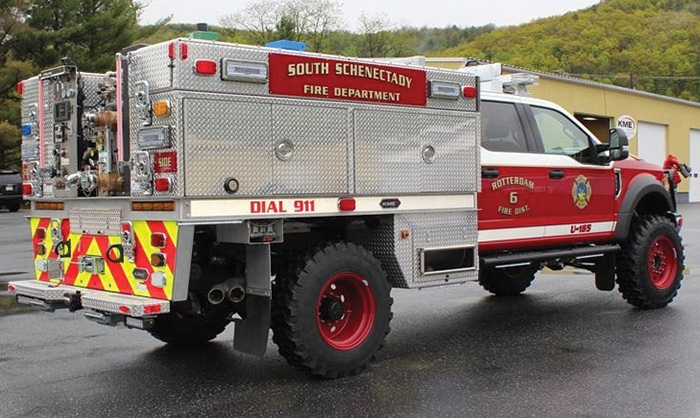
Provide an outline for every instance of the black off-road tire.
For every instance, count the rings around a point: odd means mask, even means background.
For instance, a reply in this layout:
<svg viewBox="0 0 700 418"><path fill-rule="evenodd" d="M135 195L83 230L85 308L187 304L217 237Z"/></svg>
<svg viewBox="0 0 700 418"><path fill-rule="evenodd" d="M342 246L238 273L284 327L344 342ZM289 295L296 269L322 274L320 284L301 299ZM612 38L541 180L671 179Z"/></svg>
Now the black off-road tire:
<svg viewBox="0 0 700 418"><path fill-rule="evenodd" d="M484 289L497 296L515 296L520 294L526 290L532 283L538 270L538 265L534 265L504 268L482 268L479 277L479 283Z"/></svg>
<svg viewBox="0 0 700 418"><path fill-rule="evenodd" d="M13 202L13 204L9 204L8 207L7 207L10 212L15 212L19 211L19 210L21 206L19 203L14 204Z"/></svg>
<svg viewBox="0 0 700 418"><path fill-rule="evenodd" d="M380 264L368 250L351 243L331 243L310 251L285 273L279 274L273 285L273 301L272 320L273 340L278 346L279 352L291 365L317 376L325 378L337 378L356 374L363 370L382 346L390 328L392 299L390 295L391 287ZM330 324L341 323L348 314L348 322L363 315L343 312L343 317L326 321L323 314L328 292L341 292L344 309L350 309L355 301L374 300L374 313L372 322L361 321L365 332L355 335L364 335L351 340L355 345L338 348L331 345L337 343L336 336L328 331ZM341 291L346 280L355 284L361 290L353 298L351 293ZM369 312L368 309L352 309L356 312ZM348 324L341 329L353 329Z"/></svg>
<svg viewBox="0 0 700 418"><path fill-rule="evenodd" d="M213 339L222 332L230 322L225 312L214 310L202 315L194 315L190 313L185 313L175 308L175 310L165 315L161 315L156 318L153 327L148 331L153 337L169 344L181 346L190 346L203 344Z"/></svg>
<svg viewBox="0 0 700 418"><path fill-rule="evenodd" d="M654 309L666 307L676 297L683 278L684 258L682 240L674 224L667 218L657 215L645 215L634 221L627 241L623 244L623 250L618 258L617 267L617 283L624 299L630 304L642 309Z"/></svg>

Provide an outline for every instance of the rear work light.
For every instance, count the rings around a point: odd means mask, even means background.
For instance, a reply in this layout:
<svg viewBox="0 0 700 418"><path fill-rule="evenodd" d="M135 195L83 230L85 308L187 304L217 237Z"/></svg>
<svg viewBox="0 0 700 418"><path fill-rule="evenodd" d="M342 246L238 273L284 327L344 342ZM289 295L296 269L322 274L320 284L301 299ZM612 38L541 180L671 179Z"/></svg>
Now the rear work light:
<svg viewBox="0 0 700 418"><path fill-rule="evenodd" d="M223 59L222 79L232 81L238 81L260 83L266 83L268 79L268 68L266 63L245 62L228 59Z"/></svg>
<svg viewBox="0 0 700 418"><path fill-rule="evenodd" d="M217 73L217 67L218 67L216 62L212 60L206 60L200 59L195 61L194 70L196 74L205 75L213 75Z"/></svg>
<svg viewBox="0 0 700 418"><path fill-rule="evenodd" d="M429 96L432 98L444 99L453 100L458 100L461 95L462 88L460 84L456 83L437 81L431 81L429 89Z"/></svg>

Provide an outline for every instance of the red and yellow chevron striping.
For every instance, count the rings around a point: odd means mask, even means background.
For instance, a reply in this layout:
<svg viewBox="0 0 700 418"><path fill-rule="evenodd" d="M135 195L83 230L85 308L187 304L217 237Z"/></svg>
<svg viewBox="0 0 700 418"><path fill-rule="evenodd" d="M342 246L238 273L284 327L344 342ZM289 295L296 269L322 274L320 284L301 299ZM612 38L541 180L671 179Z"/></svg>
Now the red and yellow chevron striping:
<svg viewBox="0 0 700 418"><path fill-rule="evenodd" d="M95 235L71 233L69 219L60 220L60 228L64 243L57 249L50 230L57 223L49 218L31 218L32 243L34 250L35 271L37 280L120 293L168 300L172 299L177 250L178 226L176 221L132 221L135 250L135 258L133 263L124 258L122 262L117 261L118 250L108 254L110 247L121 244L121 237L117 235ZM104 273L99 274L81 270L79 261L82 256L101 257L104 261ZM153 233L165 234L165 245L162 249L151 246L151 237ZM165 254L165 266L151 266L151 256L155 253ZM154 272L163 274L165 282L152 280ZM38 253L37 248L42 242L47 250L42 256ZM41 227L44 231L36 233Z"/></svg>

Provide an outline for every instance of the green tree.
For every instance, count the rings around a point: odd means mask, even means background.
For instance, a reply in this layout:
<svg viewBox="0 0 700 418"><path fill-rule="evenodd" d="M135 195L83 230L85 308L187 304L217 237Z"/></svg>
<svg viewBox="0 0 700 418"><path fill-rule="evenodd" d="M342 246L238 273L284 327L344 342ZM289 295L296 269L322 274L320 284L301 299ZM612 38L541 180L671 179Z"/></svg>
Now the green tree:
<svg viewBox="0 0 700 418"><path fill-rule="evenodd" d="M71 57L83 71L105 71L113 68L115 53L129 45L141 35L138 25L139 4L132 0L34 0L27 12L25 23L17 33L12 46L18 59L32 61L39 67L43 68L56 65L64 55Z"/></svg>

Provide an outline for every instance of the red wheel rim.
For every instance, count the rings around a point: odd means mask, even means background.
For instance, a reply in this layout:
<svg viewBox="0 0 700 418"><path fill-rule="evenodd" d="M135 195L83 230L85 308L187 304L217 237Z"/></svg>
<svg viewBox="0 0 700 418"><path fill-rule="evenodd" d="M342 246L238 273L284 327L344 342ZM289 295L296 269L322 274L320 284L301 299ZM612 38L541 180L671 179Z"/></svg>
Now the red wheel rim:
<svg viewBox="0 0 700 418"><path fill-rule="evenodd" d="M330 346L338 350L351 350L359 346L366 340L373 326L375 315L375 302L373 294L368 282L359 274L348 272L344 272L335 275L328 280L321 291L317 303L317 325L322 339Z"/></svg>
<svg viewBox="0 0 700 418"><path fill-rule="evenodd" d="M655 287L660 290L664 290L670 287L673 283L675 279L678 267L677 259L677 255L674 244L668 237L660 236L654 240L650 248L648 256L648 272L652 282Z"/></svg>

